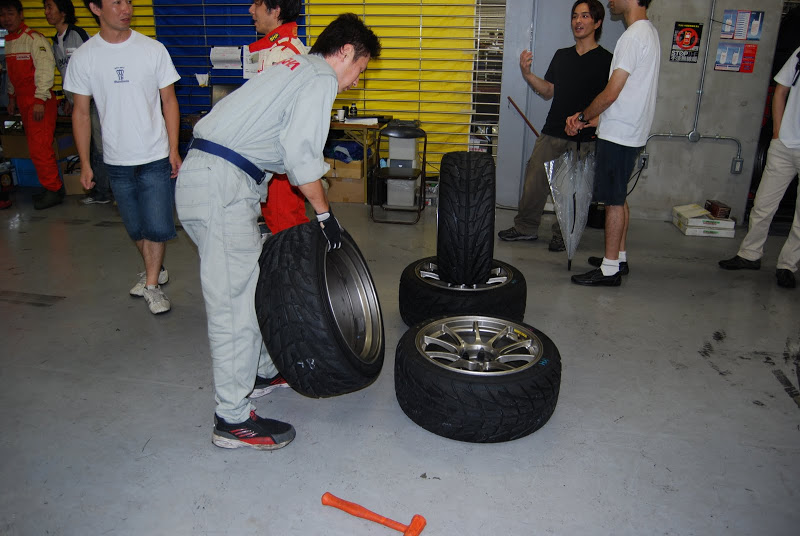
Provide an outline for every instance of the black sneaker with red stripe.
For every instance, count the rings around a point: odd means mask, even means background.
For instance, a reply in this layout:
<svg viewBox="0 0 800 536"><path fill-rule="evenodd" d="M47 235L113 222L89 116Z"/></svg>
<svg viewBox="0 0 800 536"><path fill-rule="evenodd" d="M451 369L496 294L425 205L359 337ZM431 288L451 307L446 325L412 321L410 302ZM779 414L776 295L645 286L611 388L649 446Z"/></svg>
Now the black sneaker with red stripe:
<svg viewBox="0 0 800 536"><path fill-rule="evenodd" d="M271 378L267 378L259 376L256 377L254 388L249 397L251 399L259 398L268 394L277 389L290 387L282 375L278 374Z"/></svg>
<svg viewBox="0 0 800 536"><path fill-rule="evenodd" d="M212 436L213 445L223 448L231 448L248 447L260 450L273 450L281 448L288 444L295 438L296 432L291 424L275 420L261 418L252 410L249 418L245 422L232 424L227 422L215 414L214 419L215 424Z"/></svg>

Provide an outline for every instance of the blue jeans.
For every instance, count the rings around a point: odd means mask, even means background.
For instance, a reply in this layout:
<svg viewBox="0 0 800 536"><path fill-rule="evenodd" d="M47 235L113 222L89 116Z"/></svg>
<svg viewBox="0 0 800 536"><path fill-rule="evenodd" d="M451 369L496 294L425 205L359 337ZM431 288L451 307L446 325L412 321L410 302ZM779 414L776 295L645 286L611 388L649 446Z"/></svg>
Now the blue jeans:
<svg viewBox="0 0 800 536"><path fill-rule="evenodd" d="M144 239L153 242L164 242L177 237L176 233L173 214L174 206L174 181L170 178L171 166L168 157L154 162L133 166L119 166L106 164L106 169L123 222L131 239L137 241Z"/></svg>

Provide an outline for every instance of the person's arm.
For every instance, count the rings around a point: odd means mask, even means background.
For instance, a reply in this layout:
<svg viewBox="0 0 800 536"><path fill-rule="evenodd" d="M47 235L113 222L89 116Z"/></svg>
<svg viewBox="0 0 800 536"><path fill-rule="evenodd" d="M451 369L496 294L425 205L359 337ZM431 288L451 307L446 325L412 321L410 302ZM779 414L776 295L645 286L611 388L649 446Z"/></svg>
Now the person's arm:
<svg viewBox="0 0 800 536"><path fill-rule="evenodd" d="M629 73L623 69L617 68L613 72L605 88L591 103L585 110L567 118L566 127L565 129L568 135L573 136L586 126L596 124L595 120L617 100L629 77ZM583 115L583 121L578 120L582 112Z"/></svg>
<svg viewBox="0 0 800 536"><path fill-rule="evenodd" d="M520 56L519 64L522 75L526 82L532 90L546 100L552 99L554 93L554 85L546 80L538 77L531 72L532 58L532 52L524 49Z"/></svg>
<svg viewBox="0 0 800 536"><path fill-rule="evenodd" d="M73 134L81 165L81 169L80 180L83 187L88 190L94 187L93 174L90 156L91 130L90 105L91 97L75 93L73 95L74 101L72 113Z"/></svg>
<svg viewBox="0 0 800 536"><path fill-rule="evenodd" d="M315 181L297 186L300 191L310 203L316 214L322 214L330 211L330 206L320 179Z"/></svg>
<svg viewBox="0 0 800 536"><path fill-rule="evenodd" d="M331 210L326 194L322 185L321 180L316 181L298 186L301 192L308 200L315 211L320 228L328 243L329 249L337 249L341 247L342 241L342 234L343 228Z"/></svg>
<svg viewBox="0 0 800 536"><path fill-rule="evenodd" d="M165 123L169 142L169 159L172 171L171 177L176 178L182 162L179 153L179 140L180 118L179 106L174 89L174 83L160 89L160 95L162 103L162 111L165 119Z"/></svg>
<svg viewBox="0 0 800 536"><path fill-rule="evenodd" d="M772 100L773 139L777 139L778 138L783 116L785 112L786 104L790 88L781 84L777 84L775 88Z"/></svg>
<svg viewBox="0 0 800 536"><path fill-rule="evenodd" d="M43 120L45 107L44 102L52 97L51 90L54 84L55 61L52 49L48 40L40 34L33 33L32 61L34 66L34 77L35 87L33 111L33 117L34 121L39 121Z"/></svg>

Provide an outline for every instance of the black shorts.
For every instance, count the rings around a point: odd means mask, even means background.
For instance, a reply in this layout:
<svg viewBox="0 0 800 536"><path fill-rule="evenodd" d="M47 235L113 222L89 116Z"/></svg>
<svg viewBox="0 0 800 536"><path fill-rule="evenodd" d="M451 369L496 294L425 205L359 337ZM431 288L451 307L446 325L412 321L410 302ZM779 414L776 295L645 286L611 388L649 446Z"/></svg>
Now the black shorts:
<svg viewBox="0 0 800 536"><path fill-rule="evenodd" d="M621 145L598 138L596 146L596 162L594 186L594 200L609 205L623 205L627 196L627 186L636 163L637 157L644 147L632 147Z"/></svg>

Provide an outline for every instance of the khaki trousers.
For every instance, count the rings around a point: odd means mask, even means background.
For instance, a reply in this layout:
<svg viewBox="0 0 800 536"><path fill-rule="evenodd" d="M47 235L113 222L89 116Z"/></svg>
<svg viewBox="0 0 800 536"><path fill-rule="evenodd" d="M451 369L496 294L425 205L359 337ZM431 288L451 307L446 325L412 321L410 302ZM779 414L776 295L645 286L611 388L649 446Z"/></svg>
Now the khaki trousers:
<svg viewBox="0 0 800 536"><path fill-rule="evenodd" d="M545 163L557 158L570 149L575 150L577 146L576 142L543 134L537 140L531 155L527 163L522 195L519 202L518 213L514 220L514 226L521 234L538 236L538 230L547 198L550 193L550 188L545 169ZM580 152L582 156L594 150L595 142L581 142Z"/></svg>
<svg viewBox="0 0 800 536"><path fill-rule="evenodd" d="M761 258L771 222L788 187L795 175L800 172L800 148L789 149L778 139L773 139L770 145L765 168L750 215L749 230L742 242L738 254L742 258L753 261ZM799 192L791 231L778 257L777 269L787 269L795 273L800 257L800 190Z"/></svg>

